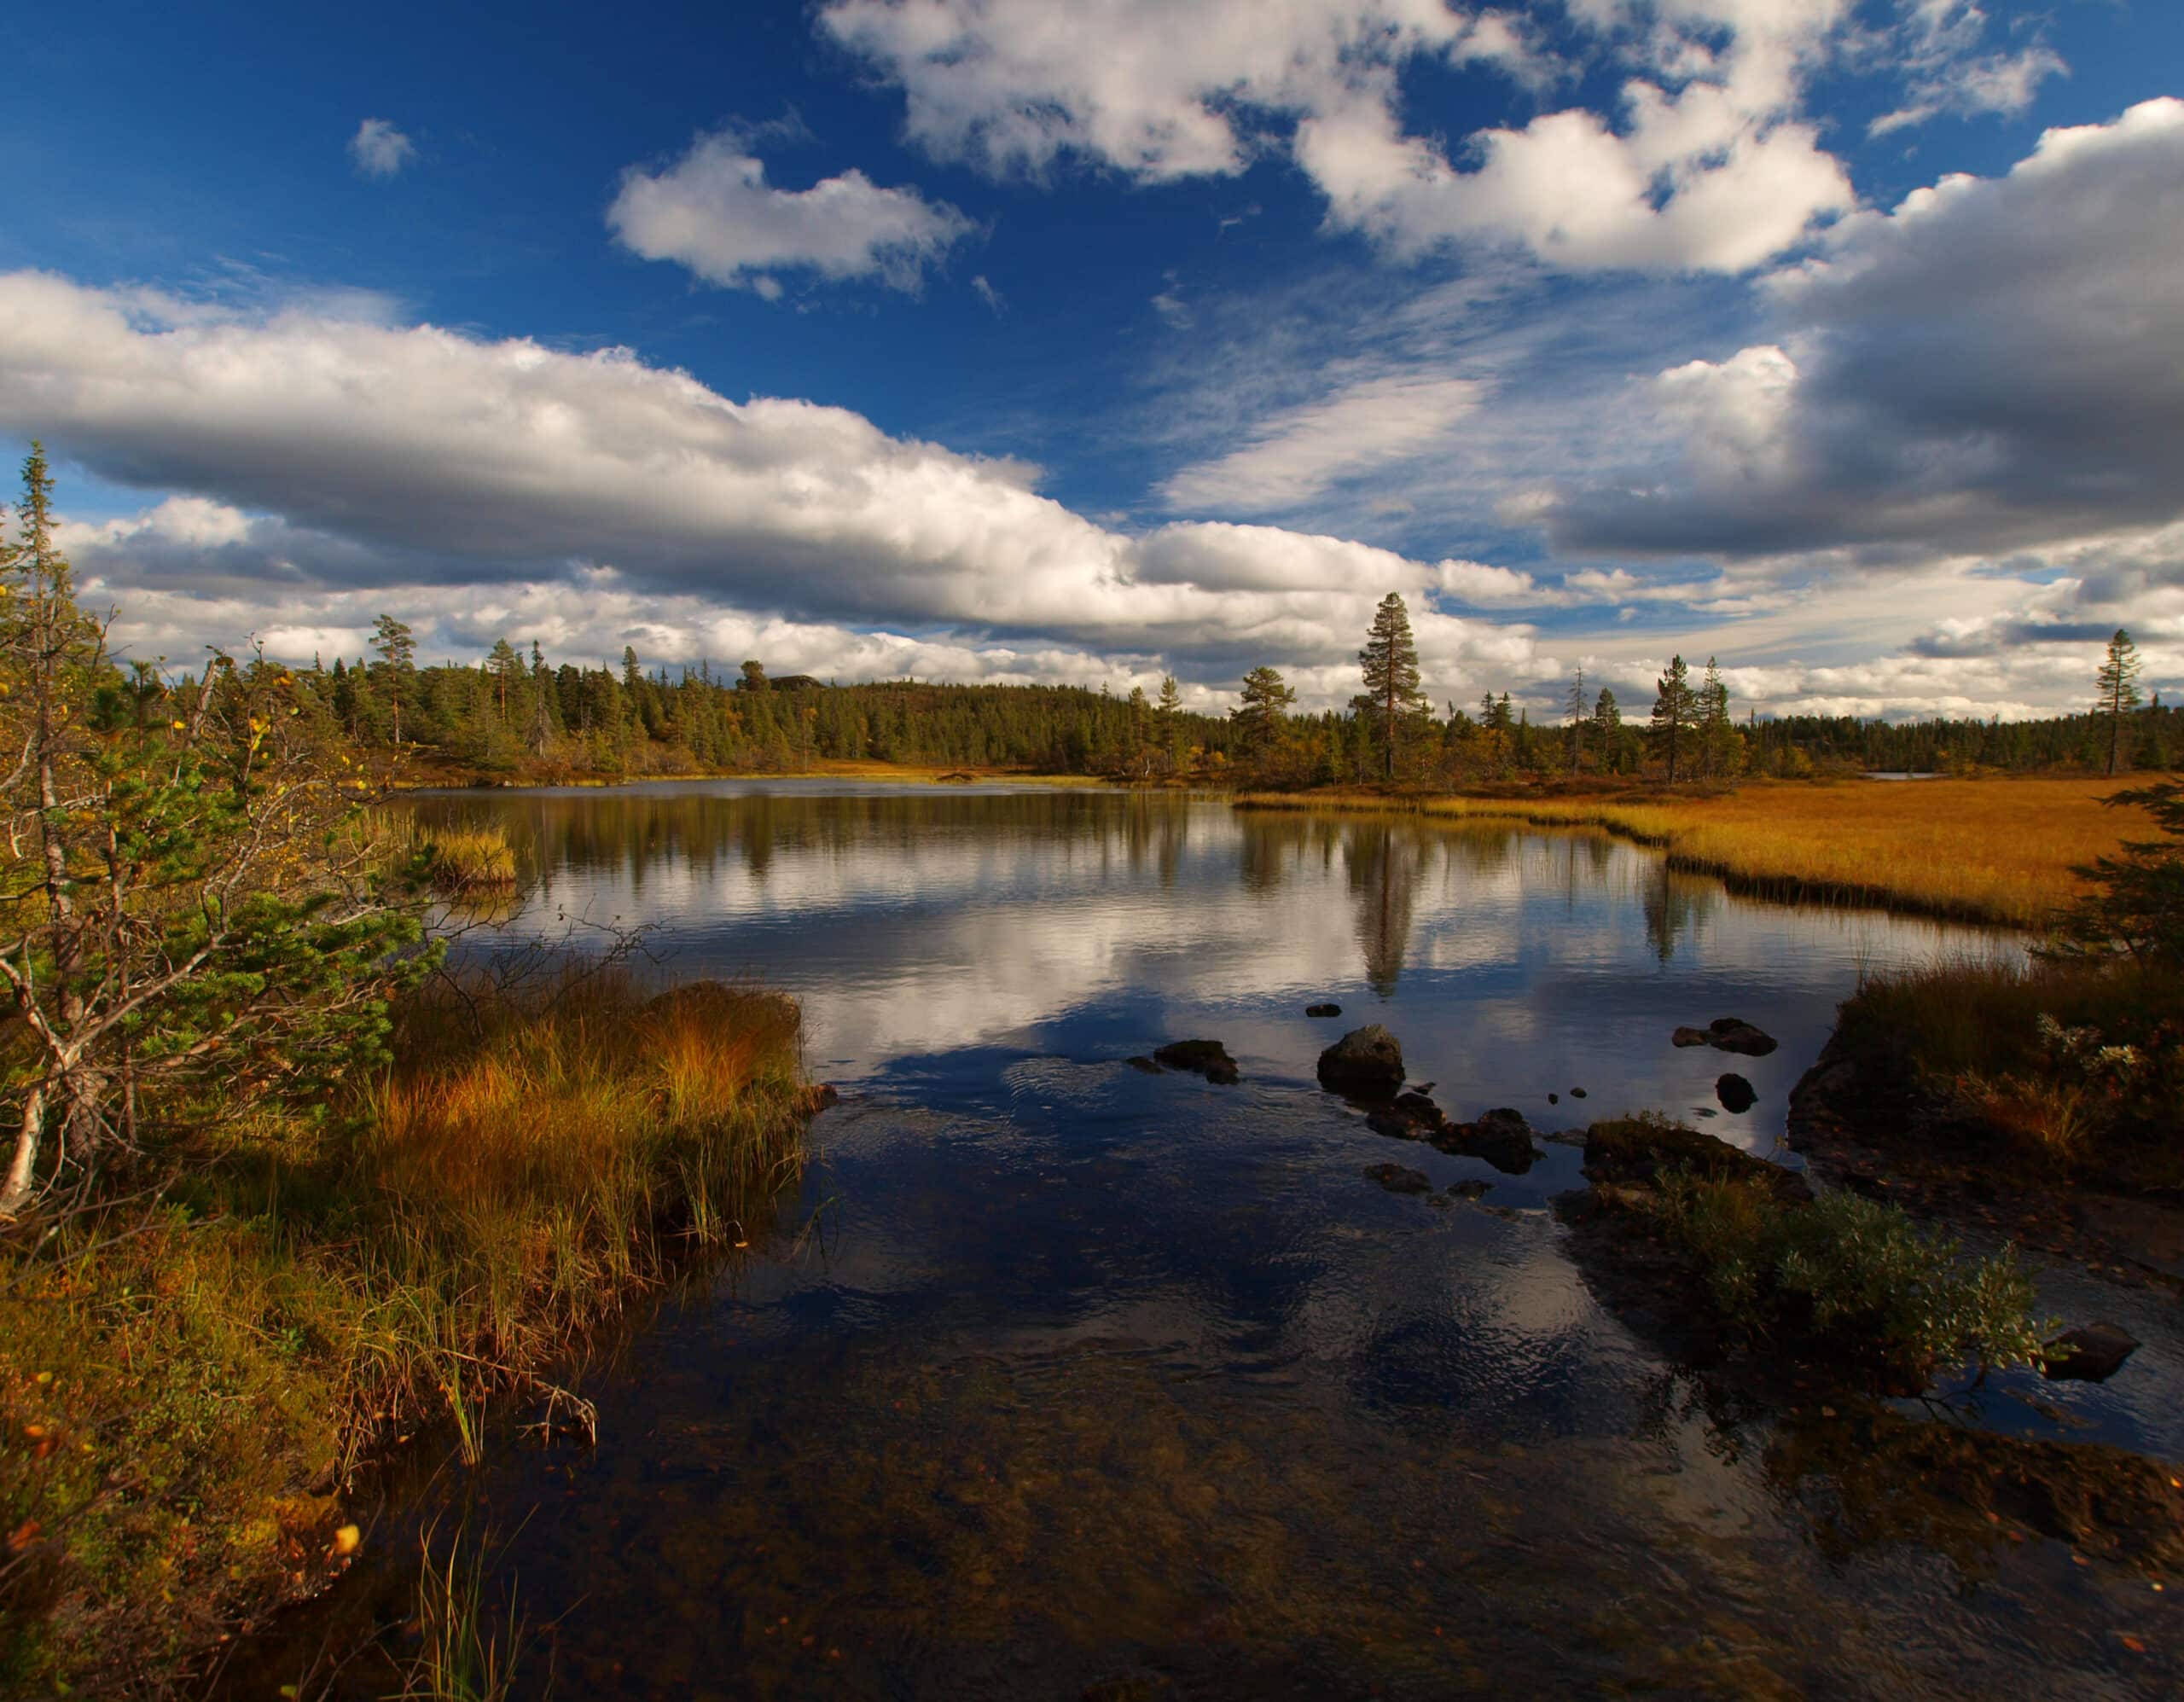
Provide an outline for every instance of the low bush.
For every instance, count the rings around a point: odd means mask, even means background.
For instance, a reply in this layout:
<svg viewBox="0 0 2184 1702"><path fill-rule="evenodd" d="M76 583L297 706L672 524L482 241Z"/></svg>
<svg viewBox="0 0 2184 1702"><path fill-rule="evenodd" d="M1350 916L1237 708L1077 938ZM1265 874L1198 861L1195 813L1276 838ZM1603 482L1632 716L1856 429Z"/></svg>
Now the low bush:
<svg viewBox="0 0 2184 1702"><path fill-rule="evenodd" d="M1924 1232L1898 1208L1847 1193L1830 1193L1808 1203L1793 1200L1748 1179L1670 1171L1660 1176L1655 1210L1670 1240L1693 1261L1714 1305L1726 1323L1751 1336L1773 1339L1840 1365L1857 1365L1885 1386L1915 1391L1937 1374L1970 1362L1986 1368L2036 1362L2044 1333L2032 1316L2033 1286L2010 1252L1977 1260L1962 1257L1955 1243Z"/></svg>

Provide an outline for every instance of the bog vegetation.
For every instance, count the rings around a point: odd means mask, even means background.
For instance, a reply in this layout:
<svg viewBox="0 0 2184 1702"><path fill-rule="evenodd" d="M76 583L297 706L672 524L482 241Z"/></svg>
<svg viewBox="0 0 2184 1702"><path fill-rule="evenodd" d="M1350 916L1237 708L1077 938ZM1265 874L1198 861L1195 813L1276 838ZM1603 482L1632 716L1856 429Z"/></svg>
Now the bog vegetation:
<svg viewBox="0 0 2184 1702"><path fill-rule="evenodd" d="M113 1688L164 1673L243 1615L314 1584L357 1540L340 1522L340 1490L381 1445L450 1420L466 1452L482 1446L482 1407L519 1391L554 1425L586 1425L590 1410L555 1378L572 1345L695 1247L750 1240L801 1162L804 1095L795 1005L764 993L705 985L653 996L605 968L518 955L492 973L453 971L427 925L432 891L494 895L513 884L513 848L485 829L420 840L380 814L375 781L306 677L260 657L221 657L186 681L115 666L53 543L44 462L33 453L0 563L0 803L9 819L0 874L0 1088L9 1163L0 1200L0 1693Z"/></svg>

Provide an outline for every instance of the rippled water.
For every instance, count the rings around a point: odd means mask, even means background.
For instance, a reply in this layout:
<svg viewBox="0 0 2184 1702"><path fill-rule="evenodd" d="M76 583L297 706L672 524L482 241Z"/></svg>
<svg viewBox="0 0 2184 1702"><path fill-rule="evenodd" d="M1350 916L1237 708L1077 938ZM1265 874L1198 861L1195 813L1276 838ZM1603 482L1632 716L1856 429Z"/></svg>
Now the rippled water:
<svg viewBox="0 0 2184 1702"><path fill-rule="evenodd" d="M1916 1484L1857 1488L1828 1467L1832 1432L1817 1414L1745 1414L1641 1345L1588 1294L1545 1203L1577 1181L1576 1148L1555 1143L1525 1176L1380 1136L1312 1079L1317 1050L1352 1025L1385 1021L1451 1115L1512 1105L1547 1131L1625 1109L1669 1109L1743 1147L1775 1151L1786 1096L1862 967L2010 947L1973 930L1745 901L1610 839L1388 818L1239 816L1218 802L1087 791L710 783L419 800L427 815L502 816L538 877L521 927L570 916L654 924L672 974L753 975L802 997L811 1069L845 1095L813 1127L819 1157L773 1238L673 1294L584 1385L601 1409L595 1453L497 1446L481 1472L405 1493L335 1597L298 1616L235 1671L268 1685L373 1620L401 1616L420 1523L462 1512L498 1533L494 1593L514 1584L534 1637L525 1685L580 1696L1425 1696L1489 1692L2053 1695L2174 1693L2164 1595L2040 1541L2019 1545L1921 1502ZM2176 1385L2135 1366L2108 1389L1989 1390L2012 1427L2178 1448ZM1228 1088L1126 1064L1167 1038L1221 1038L1245 1077ZM1782 1040L1768 1059L1672 1049L1671 1028L1734 1014ZM1360 1173L1385 1159L1493 1186L1479 1203L1388 1194ZM1713 1083L1732 1067L1758 1090L1748 1113L1721 1110Z"/></svg>

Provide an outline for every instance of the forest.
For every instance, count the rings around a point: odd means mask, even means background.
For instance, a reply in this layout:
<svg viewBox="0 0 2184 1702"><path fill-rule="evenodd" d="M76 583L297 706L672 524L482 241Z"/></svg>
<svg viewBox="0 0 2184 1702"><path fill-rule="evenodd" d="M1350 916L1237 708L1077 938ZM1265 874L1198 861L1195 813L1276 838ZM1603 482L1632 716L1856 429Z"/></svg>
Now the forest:
<svg viewBox="0 0 2184 1702"><path fill-rule="evenodd" d="M1560 714L1537 721L1505 691L1436 712L1419 683L1406 615L1394 597L1389 631L1367 647L1394 645L1399 676L1392 699L1383 679L1343 710L1295 713L1294 695L1273 668L1252 670L1228 714L1186 710L1172 677L1156 697L1073 686L891 681L838 685L802 675L770 679L755 659L731 676L710 666L648 668L629 649L619 670L559 663L501 640L479 664L418 665L411 630L382 616L370 656L293 671L299 687L357 747L408 752L433 777L548 781L712 773L796 773L824 764L859 763L1276 786L1345 785L1374 781L1449 786L1588 777L1702 779L1828 777L1872 770L1960 774L2104 771L2114 745L2117 770L2161 769L2184 743L2178 711L2159 702L2100 703L2083 712L2019 721L1738 714L1715 664L1693 682L1679 660L1654 699L1628 717L1612 693L1571 681ZM107 686L100 711L110 724L150 719L172 686L147 667Z"/></svg>

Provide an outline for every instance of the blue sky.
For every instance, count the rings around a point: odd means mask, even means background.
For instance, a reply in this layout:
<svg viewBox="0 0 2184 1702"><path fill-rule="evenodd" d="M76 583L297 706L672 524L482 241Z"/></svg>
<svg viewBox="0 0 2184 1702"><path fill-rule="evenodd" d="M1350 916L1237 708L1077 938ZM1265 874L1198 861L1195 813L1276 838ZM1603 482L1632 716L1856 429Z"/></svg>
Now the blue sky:
<svg viewBox="0 0 2184 1702"><path fill-rule="evenodd" d="M1322 702L1343 700L1370 604L1391 588L1410 600L1436 696L1558 702L1571 670L1635 693L1673 650L1719 655L1745 702L1867 713L2026 713L2084 698L2094 634L2128 621L2162 679L2184 681L2184 9L2146 0L1559 0L1492 9L1422 0L822 0L822 4L618 10L105 7L36 20L0 131L21 184L0 238L0 433L46 438L79 568L135 650L186 660L206 641L353 654L380 607L412 618L435 657L538 636L555 654L767 661L778 671L1150 683L1171 670L1205 702L1267 660Z"/></svg>

